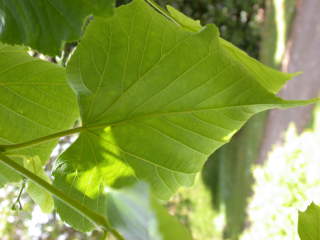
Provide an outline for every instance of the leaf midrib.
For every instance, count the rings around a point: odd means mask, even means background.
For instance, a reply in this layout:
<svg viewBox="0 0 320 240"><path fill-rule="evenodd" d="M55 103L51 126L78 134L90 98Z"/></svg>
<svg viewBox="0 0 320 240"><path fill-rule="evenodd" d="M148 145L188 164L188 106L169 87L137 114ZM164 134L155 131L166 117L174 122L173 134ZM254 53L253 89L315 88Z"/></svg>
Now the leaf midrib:
<svg viewBox="0 0 320 240"><path fill-rule="evenodd" d="M83 128L88 129L93 129L109 127L113 127L125 124L130 122L139 120L144 119L148 119L158 117L171 115L176 114L190 114L198 112L208 111L215 110L220 110L238 108L252 107L261 106L269 107L274 106L279 104L245 104L243 105L236 105L217 107L205 108L197 109L193 109L181 111L164 112L158 113L150 113L138 116L131 118L113 122L109 123L108 122L102 123L83 124ZM290 103L281 103L282 107L285 107L286 105L290 105L294 104L295 100Z"/></svg>

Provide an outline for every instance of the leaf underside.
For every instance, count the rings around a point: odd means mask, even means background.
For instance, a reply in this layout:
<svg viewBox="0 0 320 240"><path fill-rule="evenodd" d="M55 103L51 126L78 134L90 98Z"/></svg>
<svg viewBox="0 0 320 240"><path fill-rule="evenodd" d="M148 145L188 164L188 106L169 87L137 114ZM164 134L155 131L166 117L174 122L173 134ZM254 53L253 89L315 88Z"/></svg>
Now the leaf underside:
<svg viewBox="0 0 320 240"><path fill-rule="evenodd" d="M316 101L285 101L274 95L291 76L268 68L219 38L218 29L213 25L208 25L195 32L177 25L161 15L142 0L136 0L129 4L118 8L113 16L107 19L96 18L90 23L82 40L67 66L68 80L77 94L84 130L74 144L60 156L55 172L55 184L97 212L102 210L100 195L105 186L109 186L118 188L138 180L147 181L151 186L153 194L159 199L168 199L181 185L190 186L209 155L222 145L229 141L233 134L254 114L271 108L282 108L299 106ZM78 229L85 231L92 229L89 222L79 220L80 216L60 204L58 210L63 219Z"/></svg>
<svg viewBox="0 0 320 240"><path fill-rule="evenodd" d="M80 38L84 21L89 14L107 16L111 15L114 2L113 0L80 0L76 1L72 0L39 0L35 1L31 0L0 0L0 41L11 44L22 44L27 45L45 54L53 56L60 55L60 51L64 42L69 42L76 41Z"/></svg>

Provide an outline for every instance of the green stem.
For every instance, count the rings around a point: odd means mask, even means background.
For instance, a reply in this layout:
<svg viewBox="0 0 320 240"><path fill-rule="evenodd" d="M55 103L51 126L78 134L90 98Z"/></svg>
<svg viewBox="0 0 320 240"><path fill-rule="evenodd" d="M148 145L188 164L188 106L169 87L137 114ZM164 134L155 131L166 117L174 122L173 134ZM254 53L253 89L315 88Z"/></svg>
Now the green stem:
<svg viewBox="0 0 320 240"><path fill-rule="evenodd" d="M86 218L98 227L102 227L109 231L119 240L123 240L123 237L115 230L111 227L106 218L96 213L80 203L76 200L64 194L63 192L36 175L31 172L17 163L13 160L7 157L7 156L0 152L0 160L3 164L36 184L50 193L55 197L74 210Z"/></svg>
<svg viewBox="0 0 320 240"><path fill-rule="evenodd" d="M41 144L42 143L47 142L51 140L69 135L70 135L81 132L82 131L86 129L83 127L79 127L77 128L71 129L63 131L46 136L40 138L34 139L30 141L25 142L16 144L4 145L0 145L0 152L6 152L10 150L17 149L25 148L28 147Z"/></svg>
<svg viewBox="0 0 320 240"><path fill-rule="evenodd" d="M15 210L17 205L19 206L19 210L22 210L22 205L20 201L22 194L25 188L26 182L26 178L24 178L19 192L18 196L16 200L12 206L12 210Z"/></svg>

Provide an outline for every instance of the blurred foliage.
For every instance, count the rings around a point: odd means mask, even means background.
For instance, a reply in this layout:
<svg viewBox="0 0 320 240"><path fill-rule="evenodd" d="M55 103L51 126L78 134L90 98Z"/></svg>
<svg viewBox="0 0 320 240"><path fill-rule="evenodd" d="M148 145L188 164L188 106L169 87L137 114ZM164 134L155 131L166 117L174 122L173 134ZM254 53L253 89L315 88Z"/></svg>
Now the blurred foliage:
<svg viewBox="0 0 320 240"><path fill-rule="evenodd" d="M161 5L169 4L182 11L194 19L199 19L203 24L212 23L216 24L220 30L221 37L231 42L255 58L259 58L260 31L261 23L263 18L262 14L263 0L248 0L244 1L234 0L199 0L195 1L191 0L160 0Z"/></svg>
<svg viewBox="0 0 320 240"><path fill-rule="evenodd" d="M261 24L263 19L263 14L264 0L189 0L156 0L157 3L162 6L170 5L183 12L191 18L200 20L202 24L213 23L219 26L221 37L231 42L255 58L259 58L259 53ZM118 5L130 2L129 0L117 0Z"/></svg>
<svg viewBox="0 0 320 240"><path fill-rule="evenodd" d="M209 186L212 191L213 201L214 206L218 209L220 205L224 205L226 217L226 225L224 233L225 239L239 239L239 237L247 225L247 208L248 199L252 194L252 189L253 177L250 168L259 161L261 163L267 159L259 159L260 148L264 133L264 126L268 113L264 112L255 116L232 138L231 142L218 150L207 162L203 172L204 181ZM280 63L276 61L285 54L284 53L288 35L295 10L295 0L266 0L264 12L265 17L263 26L261 30L260 57L261 61L270 66L278 68Z"/></svg>
<svg viewBox="0 0 320 240"><path fill-rule="evenodd" d="M249 214L250 226L245 232L240 240L262 239L260 240L299 240L297 229L298 215L298 210L304 210L312 201L320 203L320 154L319 150L320 134L320 110L319 105L315 111L315 117L312 129L306 130L302 134L298 135L294 125L290 126L286 134L285 143L279 146L276 146L270 154L265 166L254 167L253 171L256 182L254 186L254 194L249 205Z"/></svg>
<svg viewBox="0 0 320 240"><path fill-rule="evenodd" d="M231 142L222 147L211 156L203 169L202 174L205 184L210 188L212 196L214 209L223 210L226 216L226 224L223 235L225 239L237 239L244 229L246 225L246 210L248 198L252 193L252 189L253 177L251 171L251 167L255 162L259 153L259 148L261 143L263 131L265 113L260 113L252 118L232 139ZM222 205L225 209L220 209Z"/></svg>
<svg viewBox="0 0 320 240"><path fill-rule="evenodd" d="M281 66L282 58L284 57L287 40L290 32L296 9L296 0L265 0L265 19L264 21L265 23L261 32L261 39L262 37L260 48L260 60L264 63L274 68L280 68Z"/></svg>
<svg viewBox="0 0 320 240"><path fill-rule="evenodd" d="M177 217L192 233L194 240L217 240L222 239L222 234L224 226L224 221L223 214L219 214L211 208L211 194L204 184L200 176L198 176L193 187L191 188L184 188L180 189L166 205L169 213Z"/></svg>
<svg viewBox="0 0 320 240"><path fill-rule="evenodd" d="M314 110L314 118L311 127L299 135L292 124L286 133L285 142L275 146L264 165L257 165L250 170L248 168L248 173L253 172L255 182L252 196L249 200L248 215L248 220L245 222L246 228L243 234L237 237L241 240L250 240L254 239L265 240L299 240L297 228L298 216L298 212L306 209L310 202L320 203L320 154L318 146L320 141L320 105ZM202 179L198 179L194 187L187 189L181 189L167 205L170 212L178 217L193 233L195 240L211 240L234 239L235 236L226 237L225 230L228 223L224 216L209 208L211 201L210 193L204 186ZM235 205L239 205L238 198L233 199L231 194L230 199ZM226 212L223 204L220 212ZM238 183L239 191L243 190Z"/></svg>

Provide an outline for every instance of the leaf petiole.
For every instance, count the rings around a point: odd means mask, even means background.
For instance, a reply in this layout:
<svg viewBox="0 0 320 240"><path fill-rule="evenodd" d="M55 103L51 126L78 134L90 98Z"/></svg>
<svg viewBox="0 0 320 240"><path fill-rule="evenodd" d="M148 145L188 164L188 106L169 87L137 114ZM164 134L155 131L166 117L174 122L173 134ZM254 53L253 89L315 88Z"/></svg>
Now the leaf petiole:
<svg viewBox="0 0 320 240"><path fill-rule="evenodd" d="M6 152L10 150L16 149L20 149L25 148L43 143L55 139L66 136L78 133L86 129L87 128L81 127L77 127L79 128L75 128L59 132L49 135L35 139L25 142L16 144L4 145L0 145L0 152Z"/></svg>

